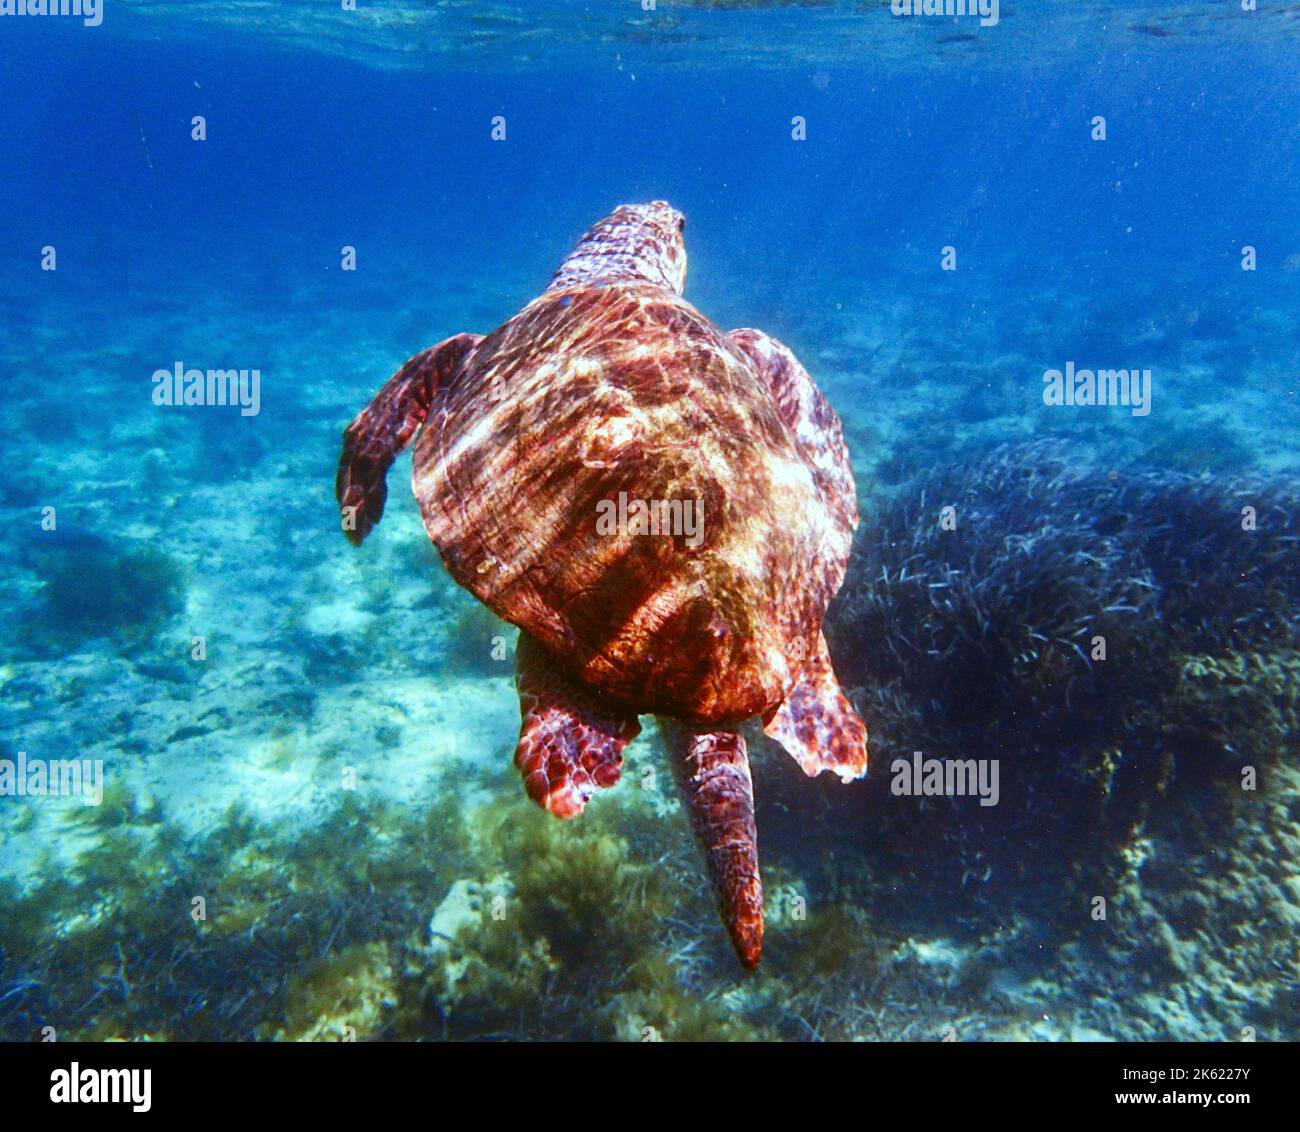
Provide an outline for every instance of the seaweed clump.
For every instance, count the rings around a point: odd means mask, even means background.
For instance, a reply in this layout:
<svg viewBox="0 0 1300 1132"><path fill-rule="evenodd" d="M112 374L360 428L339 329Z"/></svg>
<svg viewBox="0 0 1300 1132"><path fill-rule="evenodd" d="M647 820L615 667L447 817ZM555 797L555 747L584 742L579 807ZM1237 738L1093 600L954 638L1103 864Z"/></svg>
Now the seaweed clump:
<svg viewBox="0 0 1300 1132"><path fill-rule="evenodd" d="M168 556L150 546L126 550L110 540L89 531L61 528L40 534L27 563L41 583L38 604L25 621L23 639L37 653L68 648L102 636L126 647L147 645L184 606L186 583L183 569Z"/></svg>
<svg viewBox="0 0 1300 1132"><path fill-rule="evenodd" d="M1243 771L1276 762L1295 719L1295 664L1300 603L1300 498L1286 485L1167 471L1119 472L1082 464L1054 441L1000 448L972 468L924 476L912 500L887 507L857 547L829 630L842 680L852 687L871 732L876 773L866 793L883 843L899 846L901 869L918 869L917 851L974 898L989 874L1058 881L1123 868L1113 854L1152 813L1152 803L1211 783L1239 785ZM921 750L927 758L999 760L1002 802L987 809L966 798L940 806L884 806L892 761ZM1213 808L1243 801L1244 791L1224 789L1196 797Z"/></svg>
<svg viewBox="0 0 1300 1132"><path fill-rule="evenodd" d="M92 841L69 870L40 869L47 878L26 891L0 884L0 1038L33 1040L51 1025L61 1040L249 1040L311 1041L542 1038L646 1039L747 1038L767 1035L773 1003L756 1003L743 1011L708 988L697 940L709 939L730 974L732 960L703 899L698 924L678 918L696 870L685 860L654 859L646 850L664 837L664 822L645 805L615 806L574 828L536 810L512 789L499 802L464 811L454 793L422 817L401 806L350 794L318 824L286 835L234 807L214 830L198 839L120 786L80 822ZM684 829L667 834L685 848Z"/></svg>
<svg viewBox="0 0 1300 1132"><path fill-rule="evenodd" d="M427 1012L441 1018L443 1036L493 1038L543 1036L568 1040L735 1040L768 1036L762 1003L740 1012L701 983L702 956L696 955L696 929L676 917L694 872L688 860L651 857L647 849L667 836L684 847L684 830L666 830L664 821L637 804L604 808L576 823L563 823L512 798L479 811L474 824L481 830L477 853L481 879L458 882L432 917L429 946L420 959L427 974ZM706 931L712 928L712 910L704 906Z"/></svg>
<svg viewBox="0 0 1300 1132"><path fill-rule="evenodd" d="M464 859L466 840L457 812L434 811L421 821L388 804L363 802L351 795L318 825L289 839L234 807L215 830L199 839L119 788L87 819L97 835L70 870L43 870L49 878L26 891L0 885L0 1038L33 1041L46 1026L54 1026L60 1040L247 1040L251 1038L310 1040L383 1037L419 1024L418 1016L399 1009L397 984L403 943L451 881L451 862Z"/></svg>

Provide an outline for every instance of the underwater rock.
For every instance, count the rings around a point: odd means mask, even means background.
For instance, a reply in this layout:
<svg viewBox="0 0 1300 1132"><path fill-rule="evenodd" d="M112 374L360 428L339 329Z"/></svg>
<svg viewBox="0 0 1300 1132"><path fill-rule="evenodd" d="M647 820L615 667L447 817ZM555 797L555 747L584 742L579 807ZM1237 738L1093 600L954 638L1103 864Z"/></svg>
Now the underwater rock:
<svg viewBox="0 0 1300 1132"><path fill-rule="evenodd" d="M482 883L469 879L457 880L432 916L428 929L428 958L435 968L441 968L440 996L446 1004L454 1003L465 993L472 976L472 968L476 960L481 963L472 941L484 924L484 918L502 919L512 890L507 877L498 877Z"/></svg>

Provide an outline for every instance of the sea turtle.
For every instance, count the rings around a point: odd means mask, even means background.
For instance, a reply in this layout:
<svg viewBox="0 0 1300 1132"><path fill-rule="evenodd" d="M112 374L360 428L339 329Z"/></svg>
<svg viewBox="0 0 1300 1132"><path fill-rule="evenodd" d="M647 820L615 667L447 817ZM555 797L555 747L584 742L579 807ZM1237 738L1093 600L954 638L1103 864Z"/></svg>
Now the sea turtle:
<svg viewBox="0 0 1300 1132"><path fill-rule="evenodd" d="M829 600L841 585L858 516L853 477L838 418L790 349L756 329L723 332L682 298L686 266L683 216L664 201L622 206L587 231L541 295L490 335L457 334L407 360L345 432L335 488L347 537L358 546L382 517L387 469L414 437L413 486L427 532L454 579L519 630L515 672L523 719L515 757L530 798L562 819L580 814L594 791L618 781L624 748L639 732L638 714L659 715L683 799L737 955L747 969L760 961L763 921L751 778L741 724L755 716L810 776L831 769L847 782L866 773L866 730L836 682L821 625Z"/></svg>

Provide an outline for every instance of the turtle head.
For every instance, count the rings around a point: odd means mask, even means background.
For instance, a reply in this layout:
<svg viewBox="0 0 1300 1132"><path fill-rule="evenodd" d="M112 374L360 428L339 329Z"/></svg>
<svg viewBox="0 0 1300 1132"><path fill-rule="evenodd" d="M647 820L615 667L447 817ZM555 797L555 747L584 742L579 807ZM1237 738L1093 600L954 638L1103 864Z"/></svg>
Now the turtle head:
<svg viewBox="0 0 1300 1132"><path fill-rule="evenodd" d="M654 202L620 206L588 231L555 273L547 290L553 290L576 286L601 286L614 283L639 282L650 283L680 295L684 288L687 258L683 237L685 217L666 202Z"/></svg>

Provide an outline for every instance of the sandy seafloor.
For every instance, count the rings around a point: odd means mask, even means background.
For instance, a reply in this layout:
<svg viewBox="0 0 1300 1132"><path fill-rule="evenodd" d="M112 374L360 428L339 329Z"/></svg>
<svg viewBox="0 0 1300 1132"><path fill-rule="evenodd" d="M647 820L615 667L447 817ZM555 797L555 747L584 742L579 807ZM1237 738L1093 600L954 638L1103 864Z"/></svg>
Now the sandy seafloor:
<svg viewBox="0 0 1300 1132"><path fill-rule="evenodd" d="M1137 828L1121 850L1109 921L1024 905L1016 878L929 871L895 875L865 812L836 794L862 787L806 781L777 747L751 738L770 924L763 968L751 978L737 968L686 834L652 721L629 751L623 781L567 826L534 812L510 763L519 718L509 657L494 659L495 638L514 636L449 581L421 530L405 457L393 468L385 523L359 553L340 536L331 492L339 429L408 353L456 330L490 330L545 283L503 255L476 272L446 246L373 277L278 265L252 289L239 271L161 272L157 285L120 287L90 267L41 282L11 267L3 284L22 315L0 321L6 475L0 483L0 534L9 568L0 583L0 731L5 756L104 759L110 791L98 811L64 799L0 803L0 1036L25 1040L51 1024L66 1036L137 1039L402 1037L805 1038L1015 1040L1294 1039L1300 1030L1300 777L1291 733L1253 798L1226 811L1177 802L1218 816L1176 838L1167 821ZM1070 266L1017 283L1014 256L957 281L919 266L864 264L859 279L821 278L813 268L769 279L697 259L686 295L725 325L758 324L795 347L845 421L869 538L874 512L908 496L924 468L960 466L997 443L1056 435L1105 468L1169 468L1224 477L1258 473L1292 485L1299 470L1300 242L1247 282L1228 275L1219 289L1151 273L1099 294L1070 284ZM1119 341L1159 371L1153 424L1109 410L1051 411L1040 402L1042 368ZM262 417L151 406L144 374L175 357L253 359L264 371ZM53 583L95 596L104 586L139 587L108 621L49 604ZM1095 849L1087 840L1055 846L1058 859L1087 861ZM57 508L59 536L42 542L40 510ZM575 232L539 233L558 259ZM206 660L190 659L192 637L206 638Z"/></svg>

